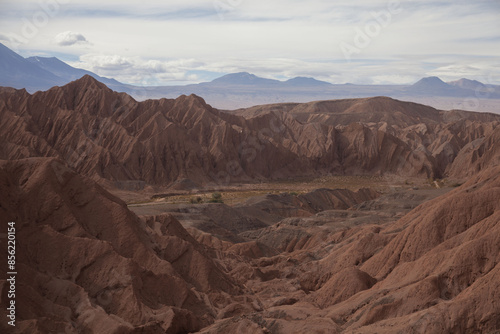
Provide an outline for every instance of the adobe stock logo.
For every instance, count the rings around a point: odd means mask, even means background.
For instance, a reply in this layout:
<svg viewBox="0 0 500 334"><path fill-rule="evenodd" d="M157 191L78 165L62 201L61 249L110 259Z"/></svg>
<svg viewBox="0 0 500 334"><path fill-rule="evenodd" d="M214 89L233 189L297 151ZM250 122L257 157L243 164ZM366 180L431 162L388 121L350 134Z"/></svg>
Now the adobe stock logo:
<svg viewBox="0 0 500 334"><path fill-rule="evenodd" d="M62 5L68 4L71 0L44 0L38 2L39 6L39 10L36 11L31 15L26 16L20 19L22 20L21 35L16 34L12 34L14 40L19 43L23 43L25 44L38 35L39 31L46 26L47 26L51 18L55 17L60 11Z"/></svg>
<svg viewBox="0 0 500 334"><path fill-rule="evenodd" d="M355 34L351 44L343 41L339 44L340 49L347 61L350 61L353 54L359 54L364 49L370 45L373 39L379 36L383 29L387 28L392 22L393 16L402 12L402 8L400 8L400 0L390 1L387 5L386 9L376 12L370 12L371 19L367 21L363 28L357 27L355 29Z"/></svg>

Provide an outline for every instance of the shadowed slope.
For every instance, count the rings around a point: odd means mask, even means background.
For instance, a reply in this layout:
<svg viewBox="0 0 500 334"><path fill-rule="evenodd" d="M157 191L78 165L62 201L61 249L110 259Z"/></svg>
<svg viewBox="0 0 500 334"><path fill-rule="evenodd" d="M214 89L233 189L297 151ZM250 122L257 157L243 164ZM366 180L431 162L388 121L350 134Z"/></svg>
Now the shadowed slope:
<svg viewBox="0 0 500 334"><path fill-rule="evenodd" d="M441 177L461 149L467 144L491 132L487 127L497 121L500 117L459 112L441 112L429 107L380 97L374 98L263 106L228 114L214 109L197 96L182 96L174 100L166 99L138 102L123 93L115 93L88 75L67 85L30 95L24 91L0 89L0 159L18 159L30 157L55 157L65 161L78 172L97 180L119 181L135 181L155 185L169 185L177 180L188 179L201 186L209 184L224 185L233 182L276 179L332 173L337 174L373 174L394 173L411 176Z"/></svg>
<svg viewBox="0 0 500 334"><path fill-rule="evenodd" d="M76 333L87 331L105 333L130 333L141 328L147 333L194 331L212 322L218 310L209 301L220 293L239 294L240 288L229 279L214 262L211 251L195 241L174 218L162 217L151 217L143 221L129 211L123 202L105 191L91 180L78 176L57 160L36 158L18 161L0 162L0 181L2 188L0 199L0 218L3 222L15 221L18 244L16 251L17 287L17 331L45 333L49 331ZM5 280L1 281L3 306L7 300L6 293L8 286ZM6 272L5 262L2 261L2 270Z"/></svg>

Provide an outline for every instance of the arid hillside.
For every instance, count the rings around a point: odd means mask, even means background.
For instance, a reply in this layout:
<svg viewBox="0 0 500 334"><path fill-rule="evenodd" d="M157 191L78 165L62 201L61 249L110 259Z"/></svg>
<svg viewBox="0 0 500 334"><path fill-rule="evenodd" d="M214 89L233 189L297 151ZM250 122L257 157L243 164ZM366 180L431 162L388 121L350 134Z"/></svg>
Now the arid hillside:
<svg viewBox="0 0 500 334"><path fill-rule="evenodd" d="M214 251L196 242L174 218L146 216L142 220L128 210L125 203L108 193L90 179L78 175L58 160L51 158L33 158L23 160L0 162L0 183L3 191L0 197L0 218L2 222L16 221L16 268L18 273L16 282L17 324L15 329L19 333L128 333L136 332L153 333L175 333L195 331L213 322L217 314L217 309L227 304L225 295L236 297L242 293L242 287L228 276L214 258ZM2 306L7 299L8 283L3 279L1 283ZM10 333L11 328L2 321L3 333ZM7 272L6 262L2 261L1 271ZM3 258L7 258L5 247L2 251ZM6 308L2 307L2 315L6 317Z"/></svg>
<svg viewBox="0 0 500 334"><path fill-rule="evenodd" d="M0 200L0 220L17 222L17 325L14 332L45 333L51 331L58 333L183 333L187 332L218 333L402 333L417 332L434 333L479 332L488 333L500 328L499 264L500 258L500 168L490 168L473 177L463 186L417 207L399 219L386 222L377 219L376 207L386 200L382 197L342 210L321 211L313 216L286 218L271 226L239 234L242 239L231 243L193 227L185 228L169 214L137 217L117 198L108 193L90 179L77 175L57 159L34 158L0 163L0 180L3 191ZM6 300L8 285L2 280L2 306Z"/></svg>
<svg viewBox="0 0 500 334"><path fill-rule="evenodd" d="M138 102L127 95L116 93L88 76L67 85L31 95L22 90L0 89L0 220L5 232L8 222L16 222L16 328L0 321L0 333L107 333L111 334L242 333L495 333L500 330L500 117L495 115L441 110L383 97L262 106L232 111L215 110L196 95ZM283 181L333 175L356 178L356 189L329 189L321 182L306 191L289 190ZM106 190L125 185L129 194L147 187L163 190L145 201L129 205ZM6 319L11 283L2 277L0 281L1 316ZM228 189L227 195L255 191L256 196L243 196L233 203L222 203L225 198L209 189ZM390 183L391 176L403 178L399 186L376 187L377 182ZM0 271L7 272L7 248L1 249ZM272 180L279 186L277 192L265 192L266 187L256 187ZM166 201L170 194L186 197L184 202Z"/></svg>
<svg viewBox="0 0 500 334"><path fill-rule="evenodd" d="M453 175L466 175L467 171L458 173L459 167L452 168L453 161L468 144L490 135L499 124L500 116L459 111L440 111L421 105L381 97L375 98L261 106L232 112L222 112L207 105L202 98L192 95L171 99L149 100L140 103L123 93L115 93L88 75L67 85L31 95L24 90L4 89L0 90L0 158L7 160L34 157L54 157L62 160L77 171L98 181L108 181L116 185L135 182L141 187L145 184L165 186L186 178L199 185L215 184L222 185L236 182L278 179L326 174L367 175L390 173L407 176L444 177L453 169Z"/></svg>
<svg viewBox="0 0 500 334"><path fill-rule="evenodd" d="M314 217L286 219L268 228L245 234L259 244L279 251L279 255L253 255L249 269L242 264L233 264L232 276L236 274L262 303L264 310L239 312L236 316L218 320L211 326L204 329L202 333L234 332L241 333L492 333L500 329L500 308L499 297L500 267L500 171L498 167L484 171L456 190L420 205L398 220L382 224L372 215L360 224L363 210L359 207L350 214L335 212L325 212ZM220 247L212 239L210 244ZM225 249L235 249L226 244Z"/></svg>

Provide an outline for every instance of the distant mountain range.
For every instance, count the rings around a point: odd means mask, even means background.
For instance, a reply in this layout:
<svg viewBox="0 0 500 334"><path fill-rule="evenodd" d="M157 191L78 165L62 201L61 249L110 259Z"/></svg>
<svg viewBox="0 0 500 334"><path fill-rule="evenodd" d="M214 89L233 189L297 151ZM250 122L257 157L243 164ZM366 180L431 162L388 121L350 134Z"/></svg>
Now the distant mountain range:
<svg viewBox="0 0 500 334"><path fill-rule="evenodd" d="M480 159L472 156L472 141L477 145L496 128L498 136L500 115L455 111L440 111L431 107L384 97L377 97L314 102L265 105L225 112L212 107L196 95L138 102L126 95L115 92L91 76L85 76L68 84L31 95L22 90L0 89L0 160L10 160L36 156L53 157L68 161L69 165L87 176L112 182L138 180L152 185L167 186L186 178L199 185L219 182L218 173L237 160L242 170L230 178L242 182L326 174L355 175L394 173L398 175L442 178L465 171L452 165L455 158L474 172L484 168L477 163L492 164L496 161L486 155ZM259 154L250 158L252 136L258 136ZM266 81L271 85L285 85L285 83ZM260 78L245 75L250 81ZM491 138L492 145L498 137ZM224 79L235 79L234 75Z"/></svg>
<svg viewBox="0 0 500 334"><path fill-rule="evenodd" d="M210 86L225 85L243 85L248 86L271 87L320 87L330 86L333 84L326 82L317 80L313 78L305 77L297 77L290 79L286 81L282 81L270 79L261 78L255 75L245 72L239 72L226 75L216 79L210 82Z"/></svg>
<svg viewBox="0 0 500 334"><path fill-rule="evenodd" d="M115 92L88 75L64 86L31 95L24 90L0 87L0 222L14 227L18 244L16 251L17 285L16 305L19 311L14 330L6 321L0 321L0 333L271 333L363 333L499 333L500 304L500 115L459 111L441 111L422 105L380 97L262 106L225 112L213 108L197 95L137 102L126 94ZM216 189L239 203L185 203L190 198L205 199ZM4 319L8 312L7 282L3 279L0 313ZM337 180L336 186L363 187L357 191L325 188ZM146 200L144 204L126 205L126 199L142 198ZM312 179L322 180L321 189L306 191L320 182L305 182ZM7 261L0 261L0 272L8 272Z"/></svg>
<svg viewBox="0 0 500 334"><path fill-rule="evenodd" d="M38 67L39 67L53 74L58 77L63 79L64 83L76 80L86 75L90 75L108 86L119 86L123 84L114 79L111 79L99 76L89 71L81 69L75 68L67 64L55 57L30 57L25 59Z"/></svg>
<svg viewBox="0 0 500 334"><path fill-rule="evenodd" d="M123 91L132 87L121 83L113 79L105 78L86 70L75 68L54 57L34 57L24 58L7 47L0 43L0 86L5 86L20 89L24 88L31 93L40 90L46 90L54 86L61 86L80 78L85 75L89 75L111 88L119 91Z"/></svg>
<svg viewBox="0 0 500 334"><path fill-rule="evenodd" d="M0 43L0 86L6 86L20 89L24 88L29 92L48 89L54 86L61 86L89 74L115 91L128 93L138 100L153 98L175 98L181 95L195 94L201 96L209 103L215 107L223 109L236 109L255 105L288 102L304 102L345 98L354 98L378 96L385 96L432 105L437 108L448 109L466 107L463 102L473 98L490 99L500 99L500 86L484 84L475 80L463 79L447 83L436 77L424 78L412 85L376 85L334 84L306 77L297 77L284 81L262 78L246 72L228 74L209 82L179 86L155 86L141 87L121 83L114 79L102 77L89 71L73 67L54 57L34 57L24 58ZM482 110L476 105L476 111L497 111L497 104L488 106L491 110Z"/></svg>

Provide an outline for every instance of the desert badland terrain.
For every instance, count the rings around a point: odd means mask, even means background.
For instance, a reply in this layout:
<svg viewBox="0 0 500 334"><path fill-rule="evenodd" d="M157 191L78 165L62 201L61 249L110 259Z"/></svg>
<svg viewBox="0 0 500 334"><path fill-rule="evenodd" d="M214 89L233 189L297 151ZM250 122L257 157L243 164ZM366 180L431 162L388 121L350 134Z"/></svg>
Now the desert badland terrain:
<svg viewBox="0 0 500 334"><path fill-rule="evenodd" d="M16 327L0 322L2 331L25 333L494 333L500 329L500 115L456 110L438 110L428 106L382 97L264 105L229 111L214 109L197 95L138 102L125 93L116 93L90 75L63 86L32 94L11 88L0 88L0 220L5 231L6 222L16 222ZM3 278L1 285L1 317L6 320L9 282ZM0 271L8 272L4 247Z"/></svg>

